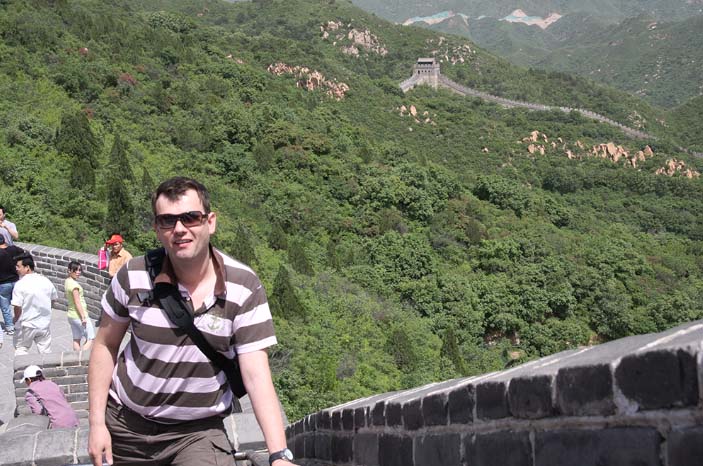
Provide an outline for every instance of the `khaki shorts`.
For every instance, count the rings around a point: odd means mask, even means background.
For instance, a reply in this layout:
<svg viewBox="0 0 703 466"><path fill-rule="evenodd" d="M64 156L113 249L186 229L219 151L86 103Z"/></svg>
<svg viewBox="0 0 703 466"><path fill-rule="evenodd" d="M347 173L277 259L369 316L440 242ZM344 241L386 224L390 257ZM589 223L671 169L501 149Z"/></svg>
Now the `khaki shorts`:
<svg viewBox="0 0 703 466"><path fill-rule="evenodd" d="M226 435L222 417L214 417L175 424L163 424L151 421L109 399L106 412L106 425L111 435L114 466L129 465L218 466L235 466L232 446Z"/></svg>

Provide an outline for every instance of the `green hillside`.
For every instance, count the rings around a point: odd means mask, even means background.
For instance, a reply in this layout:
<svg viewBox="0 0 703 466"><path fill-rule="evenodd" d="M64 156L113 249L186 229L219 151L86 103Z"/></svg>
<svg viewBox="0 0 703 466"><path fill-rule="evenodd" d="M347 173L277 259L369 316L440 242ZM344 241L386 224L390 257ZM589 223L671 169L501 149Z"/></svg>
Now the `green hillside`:
<svg viewBox="0 0 703 466"><path fill-rule="evenodd" d="M562 43L548 56L531 64L537 67L573 73L604 83L614 85L633 94L638 95L657 105L673 107L703 93L703 16L699 15L684 21L673 23L656 22L651 18L641 17L628 20L615 27L604 28L589 40L574 38Z"/></svg>
<svg viewBox="0 0 703 466"><path fill-rule="evenodd" d="M216 245L255 267L269 291L280 343L272 353L275 381L290 419L345 400L462 375L477 374L570 347L660 329L703 316L703 183L696 177L654 175L671 158L685 161L687 168L702 171L703 162L676 151L676 129L689 138L687 123L626 94L566 75L519 69L457 37L440 38L436 32L392 25L343 1L270 0L231 4L217 1L173 0L100 2L96 0L0 1L0 201L20 230L21 240L92 252L114 231L121 231L132 254L155 245L147 196L158 181L175 174L195 176L211 187L219 221ZM423 87L403 96L397 84L409 76L417 56L446 56L442 71L460 83L511 98L590 109L658 135L657 141L632 141L616 129L573 114L513 110ZM594 144L622 145L632 156L650 142L655 153L633 166L589 155ZM534 130L544 156L524 141Z"/></svg>

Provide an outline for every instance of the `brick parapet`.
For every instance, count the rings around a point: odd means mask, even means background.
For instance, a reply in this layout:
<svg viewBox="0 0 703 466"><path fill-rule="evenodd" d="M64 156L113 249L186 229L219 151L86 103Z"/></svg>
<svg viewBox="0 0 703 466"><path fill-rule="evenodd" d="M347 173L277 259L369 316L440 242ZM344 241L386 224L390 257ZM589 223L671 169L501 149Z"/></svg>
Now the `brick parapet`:
<svg viewBox="0 0 703 466"><path fill-rule="evenodd" d="M566 351L501 372L431 384L416 388L357 400L312 414L288 427L286 432L289 444L303 464L328 464L356 466L512 465L519 466L634 464L657 466L702 465L703 408L703 321L697 321L661 333L630 337L597 346Z"/></svg>
<svg viewBox="0 0 703 466"><path fill-rule="evenodd" d="M31 253L35 261L35 270L50 279L59 293L59 299L55 306L58 310L66 311L66 301L64 297L64 282L67 276L68 263L74 259L82 264L82 275L79 282L83 287L89 314L92 318L97 319L101 310L100 302L102 294L109 285L110 278L106 270L98 270L98 255L72 251L35 244L17 242L16 245Z"/></svg>
<svg viewBox="0 0 703 466"><path fill-rule="evenodd" d="M70 352L39 354L30 354L15 357L13 381L15 389L16 407L16 414L22 415L31 413L24 401L24 397L27 387L23 380L23 370L30 365L39 365L43 370L43 375L57 384L62 388L69 402L81 418L87 417L88 402L87 381L87 373L90 351Z"/></svg>

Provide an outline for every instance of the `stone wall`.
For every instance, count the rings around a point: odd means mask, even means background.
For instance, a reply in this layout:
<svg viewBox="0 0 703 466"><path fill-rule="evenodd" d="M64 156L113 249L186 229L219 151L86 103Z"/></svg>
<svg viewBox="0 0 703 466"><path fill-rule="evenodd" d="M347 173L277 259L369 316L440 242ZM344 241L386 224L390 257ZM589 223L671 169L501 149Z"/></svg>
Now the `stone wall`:
<svg viewBox="0 0 703 466"><path fill-rule="evenodd" d="M54 382L62 388L68 401L81 418L87 418L88 402L88 394L87 373L90 351L82 352L66 352L43 354L31 354L15 357L13 382L15 387L16 407L16 414L22 415L31 413L24 400L24 396L27 388L23 380L23 372L26 367L33 364L40 366L43 371L43 375Z"/></svg>
<svg viewBox="0 0 703 466"><path fill-rule="evenodd" d="M106 270L98 270L97 266L98 260L98 255L77 252L33 244L18 242L14 244L31 253L35 260L35 270L50 279L59 293L59 299L55 307L60 310L66 311L66 300L64 296L64 282L67 276L67 266L70 261L75 260L82 264L82 277L79 281L83 288L89 315L96 320L99 316L101 307L100 302L102 295L109 285L110 278Z"/></svg>
<svg viewBox="0 0 703 466"><path fill-rule="evenodd" d="M367 466L556 466L567 465L590 466L700 466L703 462L703 412L701 403L703 380L703 321L697 321L661 333L630 337L596 346L562 352L501 372L432 384L409 390L372 396L312 414L287 428L288 441L302 465L325 464Z"/></svg>

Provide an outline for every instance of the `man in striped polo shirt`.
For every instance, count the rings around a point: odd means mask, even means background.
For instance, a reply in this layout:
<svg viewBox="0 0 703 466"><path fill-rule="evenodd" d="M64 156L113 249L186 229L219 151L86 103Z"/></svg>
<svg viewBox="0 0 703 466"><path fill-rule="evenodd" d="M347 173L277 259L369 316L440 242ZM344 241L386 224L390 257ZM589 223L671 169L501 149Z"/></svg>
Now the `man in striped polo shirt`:
<svg viewBox="0 0 703 466"><path fill-rule="evenodd" d="M231 446L224 429L222 418L230 412L233 396L226 375L214 366L184 331L176 327L156 302L144 301L143 296L153 288L143 256L128 261L114 277L102 300L103 314L90 359L88 376L90 411L89 453L95 466L102 465L104 455L109 464L180 465L234 465ZM176 177L163 182L152 196L155 231L166 252L161 271L154 281L176 284L187 306L194 316L194 323L214 349L230 359L237 357L245 387L265 438L272 466L291 465L278 400L271 378L266 348L277 343L265 292L258 278L250 268L213 248L209 241L216 228L216 214L210 210L209 192L201 183L189 178ZM132 333L130 340L118 357L119 345L129 327Z"/></svg>

